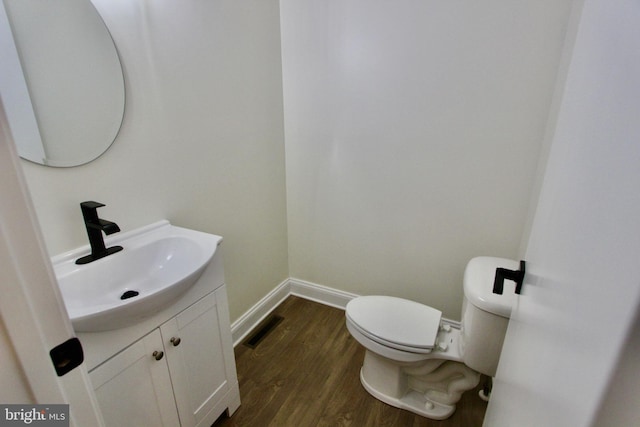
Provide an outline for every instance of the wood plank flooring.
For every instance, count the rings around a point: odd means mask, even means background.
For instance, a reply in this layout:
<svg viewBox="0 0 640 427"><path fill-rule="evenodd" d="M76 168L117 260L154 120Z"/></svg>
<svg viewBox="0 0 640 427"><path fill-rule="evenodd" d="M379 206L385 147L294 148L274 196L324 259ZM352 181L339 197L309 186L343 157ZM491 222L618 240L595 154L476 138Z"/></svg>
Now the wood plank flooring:
<svg viewBox="0 0 640 427"><path fill-rule="evenodd" d="M446 421L434 421L384 404L367 393L360 384L359 372L364 356L364 348L347 332L343 311L291 295L273 312L285 318L253 349L241 344L236 347L235 352L242 405L230 419L224 415L215 423L214 427L267 427L350 426L361 427L374 426L481 427L487 404L479 398L476 390L466 392L458 403L456 412Z"/></svg>

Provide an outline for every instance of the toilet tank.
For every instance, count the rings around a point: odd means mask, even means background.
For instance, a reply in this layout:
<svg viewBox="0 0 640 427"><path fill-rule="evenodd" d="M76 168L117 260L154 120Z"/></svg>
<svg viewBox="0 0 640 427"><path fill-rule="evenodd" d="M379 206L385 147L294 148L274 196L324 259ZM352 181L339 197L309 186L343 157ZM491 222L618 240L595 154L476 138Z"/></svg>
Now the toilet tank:
<svg viewBox="0 0 640 427"><path fill-rule="evenodd" d="M501 295L492 293L496 269L500 267L515 270L519 270L519 262L508 259L492 257L477 257L469 261L465 270L463 283L464 289L464 297L462 310L461 327L460 351L465 365L481 373L491 376L495 376L498 363L512 308L516 302L515 282L508 280L504 280L504 289Z"/></svg>

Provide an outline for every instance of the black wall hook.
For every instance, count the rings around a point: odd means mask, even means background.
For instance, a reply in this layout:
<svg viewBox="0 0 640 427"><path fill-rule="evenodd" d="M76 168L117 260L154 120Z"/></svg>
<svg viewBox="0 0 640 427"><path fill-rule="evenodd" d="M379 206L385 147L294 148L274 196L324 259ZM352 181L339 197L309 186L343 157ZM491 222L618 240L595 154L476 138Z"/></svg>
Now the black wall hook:
<svg viewBox="0 0 640 427"><path fill-rule="evenodd" d="M526 262L522 260L520 262L520 270L511 270L504 268L497 268L495 276L493 289L493 293L502 295L503 291L504 279L512 280L516 282L516 286L515 293L520 295L522 287L525 274L526 270Z"/></svg>

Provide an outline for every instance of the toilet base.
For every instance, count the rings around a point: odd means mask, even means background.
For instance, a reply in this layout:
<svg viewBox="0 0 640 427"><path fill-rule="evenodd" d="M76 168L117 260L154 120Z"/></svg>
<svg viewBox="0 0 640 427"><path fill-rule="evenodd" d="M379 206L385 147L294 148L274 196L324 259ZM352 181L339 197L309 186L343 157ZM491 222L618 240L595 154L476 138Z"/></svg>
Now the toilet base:
<svg viewBox="0 0 640 427"><path fill-rule="evenodd" d="M408 390L401 398L397 398L381 393L366 381L361 368L360 379L363 386L372 396L381 401L397 408L403 409L434 420L443 420L450 417L456 409L456 405L445 405L430 401L423 394L413 390Z"/></svg>
<svg viewBox="0 0 640 427"><path fill-rule="evenodd" d="M456 404L464 391L474 388L479 383L480 375L463 364L455 361L439 359L429 359L413 363L402 363L388 359L366 349L363 365L360 372L360 379L363 386L371 395L381 401L397 408L404 409L425 417L436 420L442 420L451 416L456 408Z"/></svg>

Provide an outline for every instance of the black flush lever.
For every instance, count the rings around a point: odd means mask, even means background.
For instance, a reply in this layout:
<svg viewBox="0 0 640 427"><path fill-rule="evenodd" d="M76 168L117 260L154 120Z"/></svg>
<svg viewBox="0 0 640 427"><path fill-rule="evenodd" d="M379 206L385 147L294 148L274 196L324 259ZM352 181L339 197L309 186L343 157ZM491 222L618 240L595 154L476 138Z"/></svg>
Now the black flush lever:
<svg viewBox="0 0 640 427"><path fill-rule="evenodd" d="M504 280L506 279L511 280L516 282L516 286L515 293L520 295L525 273L525 266L526 262L522 260L520 262L520 270L515 271L504 268L497 268L496 271L493 289L493 293L498 294L502 294L503 290Z"/></svg>

